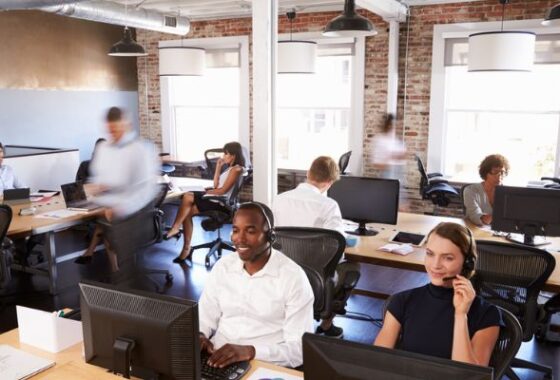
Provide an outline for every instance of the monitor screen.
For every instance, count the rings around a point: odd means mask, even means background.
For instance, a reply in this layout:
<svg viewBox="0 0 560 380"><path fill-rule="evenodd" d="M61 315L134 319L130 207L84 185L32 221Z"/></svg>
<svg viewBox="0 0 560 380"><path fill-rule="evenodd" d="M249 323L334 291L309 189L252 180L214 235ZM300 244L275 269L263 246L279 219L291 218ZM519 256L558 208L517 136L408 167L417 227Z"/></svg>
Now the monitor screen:
<svg viewBox="0 0 560 380"><path fill-rule="evenodd" d="M560 191L553 189L518 187L500 186L496 188L493 210L492 225L492 230L507 232L525 234L522 243L533 245L538 244L533 237L538 236L560 236Z"/></svg>
<svg viewBox="0 0 560 380"><path fill-rule="evenodd" d="M397 220L399 201L399 181L394 179L386 179L345 176L333 184L327 194L339 204L343 218L354 221L361 224L357 231L348 232L363 235L374 235L376 232L365 229L365 223L372 223L397 224Z"/></svg>
<svg viewBox="0 0 560 380"><path fill-rule="evenodd" d="M159 379L200 379L200 359L198 310L195 302L168 296L131 290L123 290L104 284L80 282L80 299L86 362L106 368L125 377L130 375L142 378L150 378L157 374Z"/></svg>
<svg viewBox="0 0 560 380"><path fill-rule="evenodd" d="M374 379L403 380L443 379L466 380L493 380L493 369L489 367L482 367L445 359L398 350L373 346L306 333L303 337L303 348L304 376L305 380L322 380L326 379L349 380Z"/></svg>

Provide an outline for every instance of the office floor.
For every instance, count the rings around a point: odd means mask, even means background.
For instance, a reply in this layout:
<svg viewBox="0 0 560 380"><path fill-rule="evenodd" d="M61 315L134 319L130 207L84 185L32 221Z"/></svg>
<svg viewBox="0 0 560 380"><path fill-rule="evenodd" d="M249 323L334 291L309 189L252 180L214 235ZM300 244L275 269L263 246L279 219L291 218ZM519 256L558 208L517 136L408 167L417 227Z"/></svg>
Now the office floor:
<svg viewBox="0 0 560 380"><path fill-rule="evenodd" d="M59 266L59 285L60 293L56 296L49 296L46 278L32 277L26 274L16 273L8 292L10 296L0 298L2 305L0 309L0 333L17 327L15 304L37 308L50 311L67 307L74 308L78 307L79 302L76 284L81 279L95 280L108 275L108 264L104 252L98 252L95 256L92 264L88 266L77 265L70 261L63 263ZM165 290L166 294L189 299L198 299L201 293L208 272L204 265L204 249L194 253L193 266L172 264L171 260L180 252L182 240L164 242L143 251L144 266L170 270L174 277L173 285ZM388 268L364 265L359 286L385 293L393 293L426 283L426 277L423 273L395 270ZM522 344L519 357L552 366L557 377L560 373L560 344L543 344L533 341ZM380 329L372 322L341 317L337 317L334 323L344 328L345 339L371 344ZM382 300L357 295L351 297L347 308L351 316L360 317L369 316L375 318L381 317L383 304ZM57 235L57 244L63 252L85 247L86 243L83 232L70 230ZM216 234L203 231L195 221L195 232L193 238L193 244L214 239ZM542 379L541 375L533 371L516 370L522 379ZM136 288L153 291L154 287L151 282L144 280L130 285ZM164 281L162 276L152 276L156 281L163 285ZM229 236L229 230L225 230L224 236Z"/></svg>

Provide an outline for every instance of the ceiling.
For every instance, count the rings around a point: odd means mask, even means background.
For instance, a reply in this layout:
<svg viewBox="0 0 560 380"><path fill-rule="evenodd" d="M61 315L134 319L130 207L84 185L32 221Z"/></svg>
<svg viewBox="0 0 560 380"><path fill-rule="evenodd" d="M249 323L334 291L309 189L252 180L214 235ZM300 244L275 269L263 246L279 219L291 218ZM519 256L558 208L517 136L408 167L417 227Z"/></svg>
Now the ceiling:
<svg viewBox="0 0 560 380"><path fill-rule="evenodd" d="M251 14L251 8L252 0L111 0L123 4L128 4L129 7L139 7L149 9L157 10L165 13L178 14L185 16L193 20L228 18L241 17L249 17ZM294 9L299 12L313 12L342 10L344 2L344 0L278 0L279 6L279 13L283 14L290 9ZM476 1L481 0L394 0L412 6L422 5Z"/></svg>

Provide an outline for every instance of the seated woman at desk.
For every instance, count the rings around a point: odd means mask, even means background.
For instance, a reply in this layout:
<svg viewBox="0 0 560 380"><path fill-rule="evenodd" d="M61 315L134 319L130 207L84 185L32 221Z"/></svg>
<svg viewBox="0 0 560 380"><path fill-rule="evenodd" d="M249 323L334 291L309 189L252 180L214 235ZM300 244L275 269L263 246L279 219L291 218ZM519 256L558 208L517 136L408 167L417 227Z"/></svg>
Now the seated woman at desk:
<svg viewBox="0 0 560 380"><path fill-rule="evenodd" d="M441 223L430 232L426 249L425 268L431 282L425 286L398 293L392 297L386 312L383 326L375 341L375 345L390 348L398 348L408 351L435 356L478 365L488 366L491 355L499 334L499 328L503 324L499 310L475 294L473 287L468 278L472 275L477 255L476 248L471 232L465 227L455 223Z"/></svg>
<svg viewBox="0 0 560 380"><path fill-rule="evenodd" d="M220 211L226 209L217 202L204 198L204 195L214 195L228 197L231 193L240 176L243 174L245 161L241 145L237 142L231 142L224 145L224 156L217 161L214 177L214 189L208 189L205 193L199 192L188 192L183 195L180 207L174 222L171 228L164 237L165 241L172 238L179 239L182 233L184 234L183 248L179 256L172 261L178 263L184 262L188 257L193 230L192 217L201 212L215 210ZM229 165L228 169L222 173L222 169L224 165ZM183 231L179 230L182 225Z"/></svg>
<svg viewBox="0 0 560 380"><path fill-rule="evenodd" d="M4 148L1 142L0 144L0 187L1 185L0 191L8 189L21 188L26 187L15 175L14 171L10 166L3 164L4 154Z"/></svg>
<svg viewBox="0 0 560 380"><path fill-rule="evenodd" d="M510 168L508 160L504 156L497 154L486 156L479 166L479 172L482 182L469 185L464 189L463 200L468 220L477 225L488 225L492 223L492 214L495 190L497 186L502 184L503 177L507 176Z"/></svg>

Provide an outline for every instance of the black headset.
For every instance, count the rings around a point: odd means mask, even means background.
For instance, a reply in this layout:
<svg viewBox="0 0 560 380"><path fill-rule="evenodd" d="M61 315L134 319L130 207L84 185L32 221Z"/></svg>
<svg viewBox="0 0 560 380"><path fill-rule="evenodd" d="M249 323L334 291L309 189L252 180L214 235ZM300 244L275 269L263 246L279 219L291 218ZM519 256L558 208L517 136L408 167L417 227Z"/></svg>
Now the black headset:
<svg viewBox="0 0 560 380"><path fill-rule="evenodd" d="M469 245L467 253L466 253L461 273L462 276L467 277L474 271L476 262L476 258L472 251L473 247L473 237L472 233L468 227L465 227L468 233L469 237Z"/></svg>
<svg viewBox="0 0 560 380"><path fill-rule="evenodd" d="M270 244L268 245L272 245L276 239L276 235L271 221L268 216L265 210L265 206L262 204L258 202L248 202L241 205L244 206L254 206L258 208L263 216L266 222L266 224L268 228L266 232L266 241Z"/></svg>

